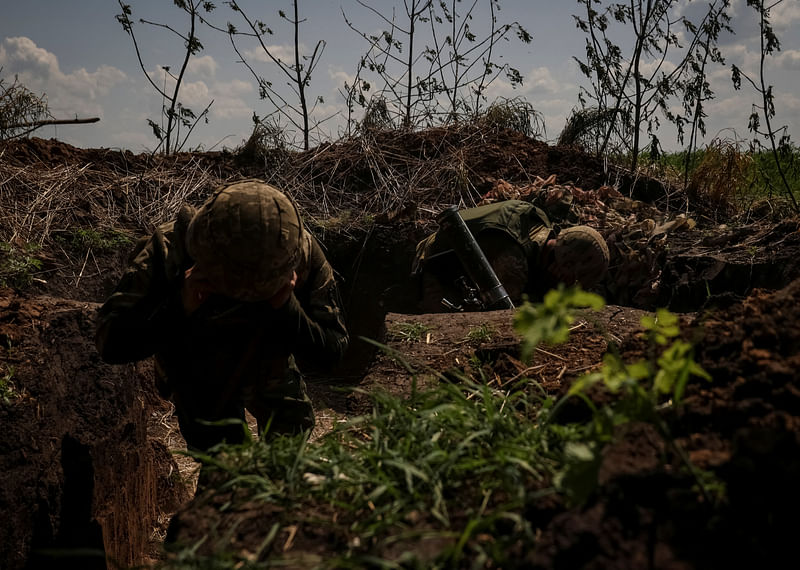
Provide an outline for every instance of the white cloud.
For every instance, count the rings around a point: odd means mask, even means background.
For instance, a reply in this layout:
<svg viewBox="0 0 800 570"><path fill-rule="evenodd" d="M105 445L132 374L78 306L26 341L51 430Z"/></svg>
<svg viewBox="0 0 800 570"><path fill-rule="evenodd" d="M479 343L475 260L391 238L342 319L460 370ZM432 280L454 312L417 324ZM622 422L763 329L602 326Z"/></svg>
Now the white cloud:
<svg viewBox="0 0 800 570"><path fill-rule="evenodd" d="M55 114L98 115L102 117L103 109L100 99L110 93L111 89L129 79L125 73L113 66L103 65L92 72L82 67L66 74L61 70L56 55L38 47L31 39L24 37L11 37L5 39L0 46L0 67L4 68L5 73L18 75L20 82L35 93L46 95L50 109Z"/></svg>
<svg viewBox="0 0 800 570"><path fill-rule="evenodd" d="M340 69L328 68L328 76L333 85L337 88L343 88L345 84L352 85L355 80L355 74L346 72Z"/></svg>
<svg viewBox="0 0 800 570"><path fill-rule="evenodd" d="M26 37L10 37L5 39L0 49L0 63L5 67L7 72L17 73L26 71L41 77L46 78L60 73L56 56L44 49L38 48L34 42Z"/></svg>
<svg viewBox="0 0 800 570"><path fill-rule="evenodd" d="M220 84L221 88L230 94L243 95L248 95L255 92L255 88L254 83L249 81L236 79Z"/></svg>
<svg viewBox="0 0 800 570"><path fill-rule="evenodd" d="M776 31L780 32L793 30L794 26L800 23L800 5L795 1L789 0L785 0L770 10L770 20Z"/></svg>
<svg viewBox="0 0 800 570"><path fill-rule="evenodd" d="M574 90L575 86L569 82L564 82L555 78L548 67L536 67L523 74L523 82L521 86L514 87L504 78L495 80L487 91L487 96L490 100L499 97L511 99L516 98L529 98L536 107L539 95L551 95L565 92L569 90Z"/></svg>
<svg viewBox="0 0 800 570"><path fill-rule="evenodd" d="M232 119L246 119L252 116L253 112L252 104L247 103L244 99L237 97L232 97L223 95L214 98L214 102L210 109L210 113L213 118L229 120Z"/></svg>
<svg viewBox="0 0 800 570"><path fill-rule="evenodd" d="M781 68L791 70L800 70L800 50L790 50L779 53L775 59L777 65Z"/></svg>
<svg viewBox="0 0 800 570"><path fill-rule="evenodd" d="M274 58L288 65L294 62L294 50L292 46L286 45L272 45L266 47ZM272 63L272 61L261 47L257 47L243 52L246 60L250 63ZM300 53L305 53L306 46L300 44Z"/></svg>
<svg viewBox="0 0 800 570"><path fill-rule="evenodd" d="M654 79L658 80L662 73L668 75L673 72L676 68L675 64L671 61L667 60L662 61L660 60L652 60L641 63L640 68L640 72L645 77L649 77L655 74Z"/></svg>
<svg viewBox="0 0 800 570"><path fill-rule="evenodd" d="M523 81L523 85L527 87L526 91L531 92L537 92L556 93L564 90L564 85L554 78L549 68L545 67L538 67L533 69L524 76Z"/></svg>
<svg viewBox="0 0 800 570"><path fill-rule="evenodd" d="M187 70L191 73L209 78L211 78L215 76L218 65L214 59L214 58L208 55L196 57L191 58L187 66Z"/></svg>

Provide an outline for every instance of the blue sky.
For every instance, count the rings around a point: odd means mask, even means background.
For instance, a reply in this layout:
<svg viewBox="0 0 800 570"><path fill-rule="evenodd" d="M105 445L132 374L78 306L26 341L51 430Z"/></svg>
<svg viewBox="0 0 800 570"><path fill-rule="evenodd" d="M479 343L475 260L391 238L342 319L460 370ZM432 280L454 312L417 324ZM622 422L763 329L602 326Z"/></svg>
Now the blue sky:
<svg viewBox="0 0 800 570"><path fill-rule="evenodd" d="M38 130L36 136L58 138L80 147L131 149L137 153L156 146L147 118L158 120L161 100L143 76L130 40L114 17L121 11L117 0L4 0L0 30L0 65L6 83L16 74L24 85L36 92L46 94L51 111L58 118L101 117L99 124L49 127ZM506 0L497 19L502 23L518 22L534 36L531 45L513 41L501 45L498 55L521 72L524 83L515 90L501 80L492 85L492 96L523 98L544 115L548 139L556 139L570 110L578 105L577 93L582 80L571 57L583 55L583 35L576 28L571 14L579 12L579 4L570 0ZM231 48L227 36L202 28L198 34L205 48L193 61L183 89L185 105L199 112L213 99L208 124L198 125L187 145L206 149L237 148L251 133L253 112L263 116L272 110L267 102L259 100L256 83ZM302 49L309 54L319 38L326 41L325 51L312 77L311 94L325 99L316 111L318 118L331 116L344 107L340 91L345 80L352 80L358 58L367 45L345 24L342 10L365 32L376 32L382 22L354 0L300 1ZM767 81L775 86L778 125L788 124L795 143L800 135L800 0L784 0L773 11L773 22L781 41L782 52L768 61ZM755 95L746 84L738 94L730 88L730 67L715 69L709 76L718 98L707 106L709 135L748 137L746 126ZM727 60L752 73L758 61L758 41L753 10L745 6L744 0L733 0L735 36L724 37L720 43ZM136 29L146 69L158 78L161 64L178 69L184 52L179 39L164 30L137 24ZM268 44L276 54L288 53L292 40L291 30L277 18L277 9L290 10L291 1L259 2L252 0L240 2L248 15L266 21L275 31ZM143 18L185 29L185 19L171 0L130 0L134 19ZM281 76L254 52L249 57L258 72L279 84ZM387 15L393 6L402 13L404 5L398 0L363 0ZM211 18L222 24L237 17L219 0ZM325 122L326 136L336 138L342 122L336 119ZM659 137L666 148L675 147L674 136L666 131Z"/></svg>

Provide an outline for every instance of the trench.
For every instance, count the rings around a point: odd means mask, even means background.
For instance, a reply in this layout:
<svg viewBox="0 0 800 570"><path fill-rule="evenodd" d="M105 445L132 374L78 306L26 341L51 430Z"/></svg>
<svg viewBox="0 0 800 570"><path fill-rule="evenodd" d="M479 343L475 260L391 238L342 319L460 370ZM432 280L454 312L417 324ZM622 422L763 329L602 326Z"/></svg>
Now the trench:
<svg viewBox="0 0 800 570"><path fill-rule="evenodd" d="M92 450L68 434L61 438L60 467L64 475L60 500L41 505L32 531L31 550L27 568L53 566L52 553L71 551L73 556L58 559L59 567L106 568L105 558L132 548L146 549L147 541L142 522L156 511L175 511L162 502L166 499L150 488L157 486L159 463L170 460L169 456L154 454L140 433L127 436L140 450L117 462L113 478L107 475L109 458ZM401 227L375 226L368 229L320 236L330 262L336 272L352 344L342 364L332 372L318 373L320 381L357 384L367 371L375 355L376 347L363 339L383 339L386 312L415 314L418 291L409 276L416 243L425 236L413 223ZM710 297L741 296L754 287L779 288L798 274L796 261L781 259L760 260L754 263L675 253L665 261L660 294L651 306L634 307L649 310L664 305L677 312L694 312L708 304ZM120 384L136 382L149 389L139 370L116 368ZM118 510L111 519L97 516L98 497ZM127 498L119 499L121 481L135 480L140 479ZM79 320L85 331L87 345L83 350L91 352L91 334L84 320ZM81 374L103 377L106 371L88 369ZM129 560L141 560L146 554L133 552ZM608 304L625 304L610 296L605 298ZM487 360L497 359L498 354L485 354ZM126 406L134 406L135 402L129 399ZM143 413L136 421L145 421ZM105 469L103 475L98 475L98 469ZM150 474L142 478L143 470Z"/></svg>

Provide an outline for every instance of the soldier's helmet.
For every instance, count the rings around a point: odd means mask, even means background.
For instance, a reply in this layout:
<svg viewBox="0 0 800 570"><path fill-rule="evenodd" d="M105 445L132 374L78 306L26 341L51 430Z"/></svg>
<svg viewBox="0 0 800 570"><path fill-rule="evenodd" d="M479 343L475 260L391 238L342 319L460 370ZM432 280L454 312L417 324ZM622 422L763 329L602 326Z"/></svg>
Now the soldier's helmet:
<svg viewBox="0 0 800 570"><path fill-rule="evenodd" d="M195 271L211 284L215 292L241 301L259 301L269 299L291 279L292 273L308 256L310 248L310 235L304 229L300 215L294 203L278 189L258 180L244 180L220 188L201 206L189 224L186 235L186 249L195 262Z"/></svg>
<svg viewBox="0 0 800 570"><path fill-rule="evenodd" d="M604 238L593 228L586 226L574 226L561 231L557 237L552 257L552 262L548 268L549 272L559 280L567 284L579 283L584 289L589 289L600 281L608 270L609 260L609 250Z"/></svg>

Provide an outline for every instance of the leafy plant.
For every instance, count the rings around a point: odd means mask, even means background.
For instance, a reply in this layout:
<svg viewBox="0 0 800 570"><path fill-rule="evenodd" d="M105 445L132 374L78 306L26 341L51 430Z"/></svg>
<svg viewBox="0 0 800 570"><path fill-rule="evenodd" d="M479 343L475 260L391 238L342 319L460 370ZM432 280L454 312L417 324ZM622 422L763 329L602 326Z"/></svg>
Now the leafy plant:
<svg viewBox="0 0 800 570"><path fill-rule="evenodd" d="M278 10L278 19L283 20L291 26L294 35L293 48L293 61L287 62L274 53L275 48L265 43L265 38L273 35L273 29L264 21L250 18L238 2L232 0L225 2L246 23L246 31L239 30L234 24L229 22L224 32L228 34L232 46L239 58L239 62L243 64L253 76L258 85L260 98L270 102L274 108L274 112L283 117L302 134L303 140L302 148L307 151L310 147L310 135L317 125L312 125L312 116L317 105L325 103L322 96L317 96L309 109L308 93L313 72L322 57L326 44L324 40L317 41L311 55L306 55L300 52L300 24L306 21L299 16L298 0L291 1L293 12L290 16L283 10ZM285 77L289 89L296 98L296 102L291 101L275 84L271 74L258 74L237 45L237 37L255 39L264 55L276 67L279 76ZM264 120L254 116L257 125Z"/></svg>
<svg viewBox="0 0 800 570"><path fill-rule="evenodd" d="M163 569L202 567L227 568L264 568L278 565L325 568L399 568L496 567L515 566L512 553L535 550L538 530L526 514L540 498L562 491L574 503L584 502L596 488L603 447L613 440L618 425L641 418L659 423L665 398L679 403L688 377L703 374L691 357L691 346L678 339L678 318L663 310L642 320L646 333L656 350L648 361L626 365L613 356L596 376L586 375L570 395L556 402L529 378L521 377L500 389L453 370L426 390L413 390L407 398L380 392L368 394L373 406L371 412L336 425L333 431L311 442L306 435L251 439L246 425L244 442L236 446L221 445L207 454L196 454L218 493L229 493L230 500L221 504L222 515L236 521L241 506L251 512L260 503L272 504L270 523L263 528L263 539L255 552L232 552L231 537L238 523L216 526L200 541L185 546L164 562ZM516 327L532 343L567 340L572 308L603 305L599 298L576 289L554 291L545 305L524 304ZM589 423L559 423L553 420L559 407L569 398L586 397L586 391L598 382L615 390L621 403L594 407L595 415ZM306 522L323 531L330 543L338 544L336 555L298 559L281 547L286 531ZM724 491L709 473L694 471L702 490ZM399 329L420 330L415 325Z"/></svg>
<svg viewBox="0 0 800 570"><path fill-rule="evenodd" d="M349 130L353 125L351 120L354 104L369 110L370 124L393 124L407 129L431 124L439 118L444 122L456 122L465 117L475 119L480 116L489 85L504 75L513 87L522 84L522 77L518 70L507 64L499 64L497 55L500 43L514 37L527 44L533 38L519 23L499 24L497 16L501 6L499 0L490 0L487 4L490 13L482 21L488 24L484 34L473 29L477 3L470 3L466 9L461 10L460 0L445 1L415 0L404 2L404 15L399 19L363 0L357 0L359 5L375 15L385 28L375 33L368 33L358 29L345 14L346 24L368 43L368 47L358 64L354 80L344 86L343 92L348 106ZM378 116L379 122L371 121Z"/></svg>
<svg viewBox="0 0 800 570"><path fill-rule="evenodd" d="M42 261L33 255L41 249L39 245L35 243L26 244L21 250L5 242L0 242L0 286L9 286L18 289L23 289L29 286L32 282L34 273L41 269L42 265Z"/></svg>
<svg viewBox="0 0 800 570"><path fill-rule="evenodd" d="M547 452L545 432L533 421L538 400L523 390L509 394L459 377L456 382L443 381L429 391L416 391L408 400L384 393L370 394L374 409L368 414L338 425L333 432L313 442L302 436L247 441L239 446L222 446L203 459L221 491L233 490L246 500L291 507L264 529L262 547L250 563L303 565L275 545L279 530L292 523L292 513L315 512L314 525L342 544L335 557L316 560L311 566L322 568L407 567L428 568L459 567L465 560L492 560L499 566L509 563L510 546L522 541L532 547L536 536L521 511L536 498L554 493L545 482L554 469L554 460ZM238 567L242 559L231 559L229 538L223 532L208 535L201 552L184 551L184 561L197 560L212 553L221 568ZM338 514L333 520L328 513L333 506ZM236 505L230 502L222 510L235 510ZM427 553L418 552L424 541ZM481 539L488 534L490 543Z"/></svg>
<svg viewBox="0 0 800 570"><path fill-rule="evenodd" d="M630 170L636 170L640 152L646 145L641 142L642 129L646 127L651 153L661 152L656 133L660 125L659 113L676 126L681 140L684 126L688 121L698 128L692 113L702 113L702 107L696 104L711 97L712 93L705 88L706 58L717 60L716 42L720 31L726 29L728 0L712 0L700 21L693 21L679 13L679 0L642 0L604 3L599 0L577 0L584 10L582 15L574 17L578 28L586 34L584 60L575 58L581 72L590 81L591 89L582 88L579 97L582 109L596 109L595 119L602 119L604 132L597 132L598 154L605 154L613 139L619 143L617 154L630 156ZM674 97L684 101L684 114L676 114L669 103ZM614 42L616 37L625 37L632 36L632 44L628 50ZM669 52L677 52L678 57L672 59L674 65L666 65ZM679 42L679 25L688 41ZM593 120L586 123L598 126Z"/></svg>
<svg viewBox="0 0 800 570"><path fill-rule="evenodd" d="M522 337L521 353L523 360L529 360L534 349L541 343L561 344L568 339L569 327L574 321L574 310L580 308L590 308L599 311L604 305L604 300L598 295L584 291L577 287L567 289L560 285L558 289L551 290L545 295L542 304L534 305L526 301L516 312L514 318L514 328Z"/></svg>
<svg viewBox="0 0 800 570"><path fill-rule="evenodd" d="M624 363L618 355L611 353L605 355L602 367L577 379L571 386L566 397L580 397L592 412L592 420L585 427L586 440L568 450L567 468L556 479L557 486L576 503L583 503L596 487L603 448L614 440L620 426L634 422L645 422L655 427L659 434L672 448L696 478L701 488L706 489L698 472L689 460L687 455L672 437L669 428L662 416L663 409L680 406L687 383L692 376L711 381L711 376L693 359L693 345L677 337L680 333L678 317L665 309L659 309L654 316L644 315L641 321L651 348L651 358L631 363ZM597 384L616 397L610 403L598 407L589 397L589 390Z"/></svg>

